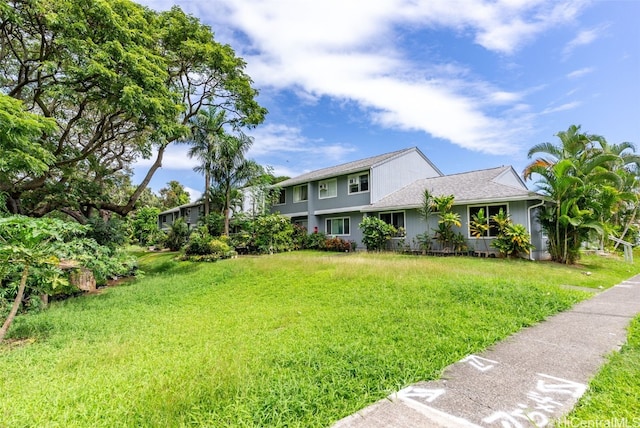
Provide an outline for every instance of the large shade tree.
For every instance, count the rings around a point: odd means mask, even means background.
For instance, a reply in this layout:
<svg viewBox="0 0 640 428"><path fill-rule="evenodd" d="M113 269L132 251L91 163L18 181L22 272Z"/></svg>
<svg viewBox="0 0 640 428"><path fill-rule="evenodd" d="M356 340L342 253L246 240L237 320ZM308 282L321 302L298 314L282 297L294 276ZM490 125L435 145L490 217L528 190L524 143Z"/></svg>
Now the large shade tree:
<svg viewBox="0 0 640 428"><path fill-rule="evenodd" d="M540 217L541 223L548 235L550 253L553 260L564 263L572 263L577 260L582 244L596 234L601 241L610 233L619 233L620 226L618 213L624 208L637 201L637 180L630 177L635 174L633 165L637 163L637 158L628 152L632 145L610 146L602 136L581 132L580 126L571 125L566 131L557 132L558 143L543 143L530 148L529 157L538 156L525 168L524 175L526 180L536 176L538 188L548 197L549 203L541 212Z"/></svg>
<svg viewBox="0 0 640 428"><path fill-rule="evenodd" d="M255 100L257 94L248 75L244 72L245 64L230 47L216 42L210 28L175 7L168 11L159 13L127 0L0 0L0 93L23 103L26 112L55 122L53 129L41 130L32 140L34 152L46 167L5 175L0 182L0 192L6 195L6 208L12 213L42 216L53 211L62 211L83 222L96 210L105 210L124 215L131 211L162 162L166 147L186 134L188 121L202 109L211 106L226 111L227 122L235 126L253 126L262 122L266 111ZM133 162L142 157L154 159L141 183L122 201L113 201L109 192L114 174L130 173Z"/></svg>
<svg viewBox="0 0 640 428"><path fill-rule="evenodd" d="M181 183L176 180L172 180L167 183L167 185L159 190L159 197L161 205L163 209L168 209L189 203L190 201L190 195Z"/></svg>

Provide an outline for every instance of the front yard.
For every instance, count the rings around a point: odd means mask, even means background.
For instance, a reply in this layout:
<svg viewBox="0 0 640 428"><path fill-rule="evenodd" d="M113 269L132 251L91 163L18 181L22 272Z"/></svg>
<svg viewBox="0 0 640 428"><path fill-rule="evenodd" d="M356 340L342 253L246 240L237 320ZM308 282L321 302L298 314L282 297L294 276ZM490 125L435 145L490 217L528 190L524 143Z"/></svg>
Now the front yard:
<svg viewBox="0 0 640 428"><path fill-rule="evenodd" d="M19 317L9 333L15 342L0 347L0 426L326 426L416 381L437 378L444 367L589 296L586 292L563 286L608 287L637 273L636 267L590 255L578 267L495 259L414 257L391 254L346 254L302 252L258 257L244 257L207 264L174 261L174 254L160 253L145 255L141 262L147 276L96 295L55 303L45 312Z"/></svg>

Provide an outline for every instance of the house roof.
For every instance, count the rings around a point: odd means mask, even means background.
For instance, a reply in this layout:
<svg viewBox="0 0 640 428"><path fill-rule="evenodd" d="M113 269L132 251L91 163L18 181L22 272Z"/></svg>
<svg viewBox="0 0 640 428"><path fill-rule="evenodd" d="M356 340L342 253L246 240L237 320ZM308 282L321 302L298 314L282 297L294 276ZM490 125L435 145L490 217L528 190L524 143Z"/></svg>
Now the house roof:
<svg viewBox="0 0 640 428"><path fill-rule="evenodd" d="M544 198L539 194L528 190L511 166L504 166L496 168L488 169L418 180L407 186L385 197L362 211L378 211L390 209L409 208L417 208L423 204L424 191L428 190L433 196L448 195L454 195L454 205L464 205L476 203L538 199ZM508 176L511 180L504 178Z"/></svg>
<svg viewBox="0 0 640 428"><path fill-rule="evenodd" d="M195 201L197 202L192 202L178 206L168 209L159 213L159 215L169 214L170 213L174 212L178 212L183 208L195 207L200 205L203 203L200 201Z"/></svg>
<svg viewBox="0 0 640 428"><path fill-rule="evenodd" d="M438 173L442 174L420 151L417 147L413 147L354 161L339 165L313 171L289 179L276 184L280 187L285 187L325 179L357 172L367 170L397 157L413 151L418 152Z"/></svg>

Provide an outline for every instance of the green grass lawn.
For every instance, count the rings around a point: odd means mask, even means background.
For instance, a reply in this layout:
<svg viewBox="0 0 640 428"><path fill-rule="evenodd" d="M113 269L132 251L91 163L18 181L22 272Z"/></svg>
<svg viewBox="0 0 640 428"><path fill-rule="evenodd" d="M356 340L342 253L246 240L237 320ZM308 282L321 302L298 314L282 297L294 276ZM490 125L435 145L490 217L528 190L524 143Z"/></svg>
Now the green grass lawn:
<svg viewBox="0 0 640 428"><path fill-rule="evenodd" d="M525 326L531 325L591 295L565 286L609 287L637 273L637 268L616 260L591 256L575 267L499 259L414 257L394 255L311 253L304 252L226 260L211 264L176 262L171 253L149 254L141 259L145 277L94 295L54 303L48 311L17 318L9 336L22 340L0 347L0 426L298 426L303 427L326 426L416 381L437 378L446 366L481 350Z"/></svg>
<svg viewBox="0 0 640 428"><path fill-rule="evenodd" d="M571 414L562 421L567 426L574 426L583 421L583 427L588 421L594 426L599 421L602 427L608 421L610 426L621 426L636 427L640 426L640 316L634 319L629 328L628 340L619 353L612 354L608 362L590 383L588 390L576 406Z"/></svg>

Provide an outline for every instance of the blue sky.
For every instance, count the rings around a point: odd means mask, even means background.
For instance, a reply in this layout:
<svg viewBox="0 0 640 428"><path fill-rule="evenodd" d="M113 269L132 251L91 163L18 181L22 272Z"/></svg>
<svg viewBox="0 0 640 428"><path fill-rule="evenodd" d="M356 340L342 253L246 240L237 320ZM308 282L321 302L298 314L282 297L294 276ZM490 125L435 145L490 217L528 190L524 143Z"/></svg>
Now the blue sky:
<svg viewBox="0 0 640 428"><path fill-rule="evenodd" d="M611 143L640 141L640 0L495 0L491 1L441 0L429 1L397 0L141 0L141 4L163 11L176 4L212 28L218 41L229 44L247 63L246 69L260 93L259 102L270 111L263 125L248 133L256 139L248 157L273 168L275 175L294 176L308 171L413 146L418 147L446 174L512 164L519 174L528 162L526 154L530 147L541 142L558 142L554 135L572 124L581 125L583 131L604 136ZM196 162L186 157L186 146L174 146L165 156L162 169L157 172L150 186L156 192L170 180L177 180L192 191L192 201L203 189L203 177L192 170ZM146 162L140 161L133 181L140 181Z"/></svg>

